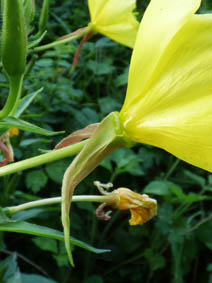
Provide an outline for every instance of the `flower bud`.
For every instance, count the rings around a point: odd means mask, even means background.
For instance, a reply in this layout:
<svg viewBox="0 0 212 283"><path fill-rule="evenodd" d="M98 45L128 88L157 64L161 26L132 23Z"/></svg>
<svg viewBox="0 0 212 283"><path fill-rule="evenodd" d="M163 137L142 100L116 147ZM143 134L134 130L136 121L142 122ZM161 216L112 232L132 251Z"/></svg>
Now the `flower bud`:
<svg viewBox="0 0 212 283"><path fill-rule="evenodd" d="M23 2L22 0L4 0L3 7L3 20L2 43L2 60L3 66L5 70L9 76L14 76L19 75L24 73L26 64L26 32L24 19Z"/></svg>

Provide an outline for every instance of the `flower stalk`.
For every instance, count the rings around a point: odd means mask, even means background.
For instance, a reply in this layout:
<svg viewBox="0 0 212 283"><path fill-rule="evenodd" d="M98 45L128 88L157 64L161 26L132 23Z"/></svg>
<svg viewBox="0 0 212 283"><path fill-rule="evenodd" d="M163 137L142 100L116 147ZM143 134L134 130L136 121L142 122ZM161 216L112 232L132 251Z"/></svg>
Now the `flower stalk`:
<svg viewBox="0 0 212 283"><path fill-rule="evenodd" d="M49 198L33 201L25 203L20 205L8 207L4 208L4 210L7 214L12 215L23 210L25 210L37 207L44 206L61 203L62 198L60 197L52 197L54 198ZM82 195L78 196L73 196L72 201L73 202L95 202L100 203L109 202L111 201L111 197L110 195L106 196L92 195Z"/></svg>
<svg viewBox="0 0 212 283"><path fill-rule="evenodd" d="M51 43L37 47L34 48L30 51L33 52L38 52L43 51L62 44L68 43L74 40L76 40L83 37L85 35L90 33L91 31L91 27L87 26L87 27L79 29L76 31L68 35L62 37Z"/></svg>
<svg viewBox="0 0 212 283"><path fill-rule="evenodd" d="M51 162L64 158L71 156L80 152L87 142L87 140L56 150L53 150L50 152L34 157L5 166L1 167L0 170L0 177L28 169L45 164Z"/></svg>

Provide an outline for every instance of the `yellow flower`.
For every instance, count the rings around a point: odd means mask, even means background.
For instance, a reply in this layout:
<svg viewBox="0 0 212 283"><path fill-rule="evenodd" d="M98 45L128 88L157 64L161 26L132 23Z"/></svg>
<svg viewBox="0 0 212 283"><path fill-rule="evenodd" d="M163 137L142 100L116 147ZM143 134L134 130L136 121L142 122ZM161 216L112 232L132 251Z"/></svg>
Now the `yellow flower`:
<svg viewBox="0 0 212 283"><path fill-rule="evenodd" d="M88 4L91 18L91 22L90 24L93 30L102 34L120 43L133 48L136 36L139 26L138 22L133 14L133 10L135 9L136 4L136 0L88 0Z"/></svg>
<svg viewBox="0 0 212 283"><path fill-rule="evenodd" d="M154 199L150 198L145 194L141 195L130 190L131 189L125 188L120 188L114 191L113 190L112 195L117 197L112 200L116 202L113 205L114 208L122 210L127 210L129 209L131 213L131 219L129 220L129 224L131 225L135 225L142 224L148 221L157 214L157 201Z"/></svg>
<svg viewBox="0 0 212 283"><path fill-rule="evenodd" d="M19 129L15 127L13 127L9 129L9 135L10 137L14 136L18 136L19 132Z"/></svg>
<svg viewBox="0 0 212 283"><path fill-rule="evenodd" d="M124 105L120 113L120 119L129 138L137 142L141 142L162 148L185 161L212 172L212 47L212 14L194 14L201 4L201 0L152 0L146 11L141 23L134 48L130 67L128 89Z"/></svg>

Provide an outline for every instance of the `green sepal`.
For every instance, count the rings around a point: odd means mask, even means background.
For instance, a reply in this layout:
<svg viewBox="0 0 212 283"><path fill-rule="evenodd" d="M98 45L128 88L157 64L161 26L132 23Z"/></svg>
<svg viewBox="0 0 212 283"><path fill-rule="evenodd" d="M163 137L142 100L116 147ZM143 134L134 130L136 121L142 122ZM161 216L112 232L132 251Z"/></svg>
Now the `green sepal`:
<svg viewBox="0 0 212 283"><path fill-rule="evenodd" d="M24 4L24 8L25 24L26 22L28 33L30 28L30 24L33 20L35 15L35 1L33 0L24 0L23 6Z"/></svg>
<svg viewBox="0 0 212 283"><path fill-rule="evenodd" d="M43 0L43 2L40 16L39 23L39 34L41 34L45 31L48 19L49 7L49 0Z"/></svg>
<svg viewBox="0 0 212 283"><path fill-rule="evenodd" d="M70 237L70 223L69 216L71 199L75 188L92 170L94 170L103 159L116 149L121 148L128 147L132 146L132 142L126 136L122 126L119 119L119 112L112 112L102 121L96 129L91 137L82 150L78 155L73 161L66 171L63 179L62 190L62 222L64 230L64 234L65 244L69 259L70 263L74 266L73 260L71 252L69 239Z"/></svg>

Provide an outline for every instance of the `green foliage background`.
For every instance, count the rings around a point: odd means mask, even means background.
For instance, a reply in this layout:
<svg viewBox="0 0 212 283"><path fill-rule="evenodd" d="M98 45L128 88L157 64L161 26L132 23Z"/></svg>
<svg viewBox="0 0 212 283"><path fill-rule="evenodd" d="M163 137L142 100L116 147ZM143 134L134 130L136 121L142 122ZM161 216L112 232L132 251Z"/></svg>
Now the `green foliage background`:
<svg viewBox="0 0 212 283"><path fill-rule="evenodd" d="M63 242L51 239L5 232L0 234L0 282L29 282L52 283L81 282L86 283L139 282L152 283L165 282L201 282L199 283L212 282L212 214L211 210L212 188L212 175L200 169L191 166L179 160L162 150L145 145L137 145L132 149L121 149L110 156L89 176L77 187L76 194L98 194L92 181L113 182L115 187L128 187L140 193L147 193L158 200L158 216L142 226L132 227L128 226L129 212L114 211L110 222L100 222L95 215L96 204L87 203L75 203L71 207L72 236L84 241L98 248L111 249L110 253L94 254L74 246L73 253L76 265L74 269L69 265ZM118 111L124 101L131 50L114 42L107 38L97 35L85 44L81 52L77 68L72 74L71 70L73 57L78 45L78 41L37 54L38 58L24 85L23 96L44 87L44 89L25 113L25 119L42 127L55 131L64 130L68 133L100 120L113 110ZM73 158L69 158L2 178L1 183L0 203L2 207L19 204L34 199L59 196L63 174ZM47 35L41 44L48 43L87 24L89 17L86 0L51 0ZM52 149L62 136L47 138L27 132L23 132L12 140L15 151L16 161L40 154L40 149ZM34 209L17 213L14 219L23 220L61 230L60 205ZM203 1L200 12L210 11L212 7L211 1ZM141 17L149 1L138 1L138 9ZM2 88L0 102L2 106L7 93L7 88ZM36 1L38 18L42 1ZM0 83L6 83L5 75L0 75Z"/></svg>

